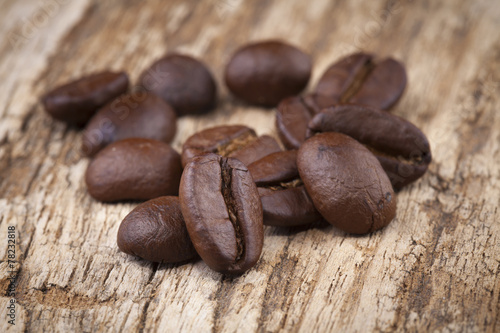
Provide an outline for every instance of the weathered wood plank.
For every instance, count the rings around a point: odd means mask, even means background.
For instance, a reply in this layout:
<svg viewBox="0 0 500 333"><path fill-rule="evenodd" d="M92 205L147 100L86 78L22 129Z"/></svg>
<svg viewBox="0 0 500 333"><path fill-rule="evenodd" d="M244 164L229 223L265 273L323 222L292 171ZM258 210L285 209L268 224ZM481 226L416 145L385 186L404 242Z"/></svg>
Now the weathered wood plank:
<svg viewBox="0 0 500 333"><path fill-rule="evenodd" d="M39 331L214 331L219 332L280 331L468 331L497 332L500 328L500 145L500 7L493 1L455 2L401 1L377 2L316 0L312 1L245 1L241 0L183 1L56 1L50 2L4 1L0 9L0 29L8 35L0 44L0 71L2 79L0 118L0 229L5 241L9 224L17 227L17 315L15 328L2 319L0 330ZM393 112L417 124L430 138L434 159L427 176L399 194L398 217L386 229L364 237L352 237L326 225L299 230L267 228L263 256L255 268L239 278L231 279L209 270L201 261L180 266L153 264L124 255L116 248L116 233L121 219L133 208L133 203L104 205L89 198L82 180L88 161L79 155L80 133L48 118L37 103L37 97L50 87L87 72L107 68L127 70L134 82L143 69L165 52L175 50L201 57L211 68L220 86L220 101L217 111L206 116L181 118L173 147L179 150L183 141L197 130L223 123L243 123L274 136L274 111L248 107L230 97L222 82L224 64L235 48L248 41L266 38L283 38L311 52L315 62L312 84L333 59L359 49L394 56L406 62L410 86ZM5 291L8 285L7 246L0 246L0 284ZM9 300L3 293L0 304L4 310ZM11 35L21 36L21 42L12 44Z"/></svg>

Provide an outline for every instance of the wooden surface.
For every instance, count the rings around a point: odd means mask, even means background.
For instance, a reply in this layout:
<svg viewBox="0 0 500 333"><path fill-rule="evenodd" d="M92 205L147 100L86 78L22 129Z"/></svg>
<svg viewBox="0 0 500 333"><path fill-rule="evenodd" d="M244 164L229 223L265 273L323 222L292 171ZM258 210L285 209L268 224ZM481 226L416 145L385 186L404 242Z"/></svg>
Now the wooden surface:
<svg viewBox="0 0 500 333"><path fill-rule="evenodd" d="M68 0L32 1L2 0L0 7L0 102L0 231L0 284L4 292L7 288L7 225L16 226L17 247L16 326L8 325L4 312L10 299L2 291L0 331L71 331L248 332L330 332L405 331L500 332L500 43L500 7L496 0L460 1L266 1L219 0L207 1L126 1ZM220 85L220 102L216 111L207 116L181 118L174 146L178 150L185 139L199 129L223 123L242 123L256 128L258 133L273 133L274 111L245 106L231 98L222 84L223 68L233 50L245 42L272 37L283 38L311 53L315 62L311 87L329 63L350 52L360 49L397 57L407 65L409 86L393 112L414 122L429 137L434 159L426 176L400 193L396 219L386 229L364 237L352 237L331 227L298 230L267 228L263 255L257 266L239 278L231 279L211 271L202 261L180 266L152 264L120 253L115 243L119 223L134 204L101 204L90 198L82 180L88 161L79 154L81 133L49 119L36 100L46 90L81 74L108 68L128 71L134 83L140 72L163 53L174 50L198 56L210 66Z"/></svg>

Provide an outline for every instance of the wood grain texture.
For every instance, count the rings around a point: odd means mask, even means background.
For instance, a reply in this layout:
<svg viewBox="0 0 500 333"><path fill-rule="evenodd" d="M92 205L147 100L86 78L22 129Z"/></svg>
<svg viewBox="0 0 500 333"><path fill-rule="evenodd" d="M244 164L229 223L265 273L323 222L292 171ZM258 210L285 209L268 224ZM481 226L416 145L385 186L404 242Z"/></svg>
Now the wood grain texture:
<svg viewBox="0 0 500 333"><path fill-rule="evenodd" d="M17 326L9 325L2 314L0 331L59 332L83 331L212 332L334 332L399 331L500 332L500 81L500 7L496 1L338 1L324 0L264 1L222 0L202 1L126 1L68 0L27 1L3 0L0 9L0 29L5 37L0 42L0 172L1 288L7 290L7 225L17 227ZM174 146L178 151L183 141L197 130L223 123L243 123L274 136L274 111L250 107L233 99L222 84L223 68L234 49L245 42L267 38L283 38L311 53L314 61L313 85L330 62L359 49L397 57L408 66L409 87L392 113L407 118L421 128L430 140L434 159L426 176L400 193L397 218L385 229L364 237L352 237L330 226L296 230L267 227L263 255L257 266L239 278L227 278L208 269L202 262L180 265L150 264L117 251L116 235L120 221L133 208L133 204L100 204L89 197L82 179L88 162L79 152L81 133L50 119L39 106L38 97L49 88L85 73L107 68L127 70L134 83L140 72L165 52L178 51L201 57L210 67L220 85L218 110L206 116L181 118ZM9 298L2 293L0 308L5 311Z"/></svg>

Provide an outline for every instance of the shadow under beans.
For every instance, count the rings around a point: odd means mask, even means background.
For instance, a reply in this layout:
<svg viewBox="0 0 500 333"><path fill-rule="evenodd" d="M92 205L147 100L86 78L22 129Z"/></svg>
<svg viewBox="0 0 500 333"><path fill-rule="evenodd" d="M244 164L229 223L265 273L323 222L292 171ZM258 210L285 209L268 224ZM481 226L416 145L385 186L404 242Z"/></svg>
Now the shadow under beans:
<svg viewBox="0 0 500 333"><path fill-rule="evenodd" d="M279 226L265 226L266 229L270 231L273 235L280 236L286 236L295 235L312 229L327 230L333 228L329 223L322 219L317 221L310 224L305 225L285 227Z"/></svg>
<svg viewBox="0 0 500 333"><path fill-rule="evenodd" d="M202 260L198 255L194 258L175 263L155 262L150 261L142 258L138 256L126 254L120 251L124 255L126 256L126 262L136 264L142 268L146 268L150 267L154 270L162 271L167 270L178 268L185 265L190 264L194 264Z"/></svg>
<svg viewBox="0 0 500 333"><path fill-rule="evenodd" d="M357 239L365 239L384 232L385 228L372 232L364 234L360 234L348 233L339 229L332 225L327 222L327 221L323 219L307 225L295 226L291 227L269 226L265 226L265 229L270 231L268 232L273 236L294 236L300 233L315 229L324 231L330 233L334 236Z"/></svg>
<svg viewBox="0 0 500 333"><path fill-rule="evenodd" d="M197 254L196 257L183 261L176 263L158 263L159 265L157 268L158 272L159 271L169 270L179 268L188 264L195 264L201 261L201 258Z"/></svg>

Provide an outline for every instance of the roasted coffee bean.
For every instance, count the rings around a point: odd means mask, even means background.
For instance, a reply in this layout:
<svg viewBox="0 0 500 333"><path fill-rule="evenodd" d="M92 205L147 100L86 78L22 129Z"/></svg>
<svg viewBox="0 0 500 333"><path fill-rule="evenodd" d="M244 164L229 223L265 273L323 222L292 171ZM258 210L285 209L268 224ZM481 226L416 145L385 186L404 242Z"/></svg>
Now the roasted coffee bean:
<svg viewBox="0 0 500 333"><path fill-rule="evenodd" d="M296 163L297 150L287 150L289 151L278 152L270 154L250 164L248 168L257 186L266 186L279 184L285 182L289 182L299 178L299 175Z"/></svg>
<svg viewBox="0 0 500 333"><path fill-rule="evenodd" d="M306 192L305 188L299 176L296 160L297 154L297 150L288 150L290 151L279 152L268 155L257 161L249 165L248 168L257 186L262 203L265 225L290 227L309 224L319 220L321 217L315 208L310 198Z"/></svg>
<svg viewBox="0 0 500 333"><path fill-rule="evenodd" d="M395 189L398 190L421 177L426 171L432 159L429 143L425 135L415 126L408 121L392 114L371 108L353 105L344 105L328 108L317 114L309 123L308 137L320 132L339 132L350 136L363 144L374 153L389 177Z"/></svg>
<svg viewBox="0 0 500 333"><path fill-rule="evenodd" d="M117 239L117 243L120 250L127 254L134 255L153 262L176 263L185 261L194 258L197 254L189 237L181 211L178 197L170 196L165 196L150 200L139 205L128 214L123 220L119 228Z"/></svg>
<svg viewBox="0 0 500 333"><path fill-rule="evenodd" d="M226 274L241 274L255 265L261 254L263 243L263 216L261 203L257 189L247 168L239 160L232 158L227 158L214 154L207 154L193 158L186 167L182 176L179 192L182 211L190 237L198 253L208 266L214 270Z"/></svg>
<svg viewBox="0 0 500 333"><path fill-rule="evenodd" d="M139 138L131 138L112 143L99 152L91 162L86 172L85 179L89 194L97 200L108 202L123 200L146 200L166 195L177 195L182 170L179 154L166 143L155 140Z"/></svg>
<svg viewBox="0 0 500 333"><path fill-rule="evenodd" d="M245 126L239 125L224 125L206 129L196 133L187 139L183 145L182 152L182 163L184 167L193 157L204 154L208 152L227 155L232 152L233 143L237 143L239 148L240 143L246 143L255 139L256 135L255 131Z"/></svg>
<svg viewBox="0 0 500 333"><path fill-rule="evenodd" d="M93 156L100 150L112 142L135 137L153 139L169 143L174 138L176 131L176 115L172 108L159 97L151 93L138 91L133 93L122 95L98 111L87 125L83 133L82 150L87 156Z"/></svg>
<svg viewBox="0 0 500 333"><path fill-rule="evenodd" d="M395 216L396 210L396 199L390 181L378 161L370 151L358 142L350 137L343 134L330 132L318 134L305 141L298 151L297 162L300 176L316 208L329 223L349 233L362 234L375 231L389 224Z"/></svg>
<svg viewBox="0 0 500 333"><path fill-rule="evenodd" d="M278 106L276 113L276 119L275 123L278 134L284 145L289 149L298 149L305 140L307 128L307 126L312 117L324 108L337 104L337 100L329 96L313 94L309 94L303 97L299 96L290 97L283 100Z"/></svg>
<svg viewBox="0 0 500 333"><path fill-rule="evenodd" d="M279 145L272 137L265 135L258 138L254 130L245 126L239 125L224 125L206 129L195 134L188 138L183 145L182 158L183 167L194 157L206 153L214 153L226 157L233 157L238 159L246 165L247 165L271 153L282 150Z"/></svg>
<svg viewBox="0 0 500 333"><path fill-rule="evenodd" d="M375 62L373 54L357 53L346 57L335 63L328 68L318 82L315 92L319 94L330 96L337 99L339 103L350 103L371 106L380 109L388 109L396 103L401 96L406 86L407 80L406 72L403 64L391 58L387 58L379 62Z"/></svg>
<svg viewBox="0 0 500 333"><path fill-rule="evenodd" d="M277 152L282 150L276 140L270 136L264 135L256 138L249 143L238 150L236 150L229 154L228 157L232 157L240 160L243 164L248 165L257 160L272 153Z"/></svg>
<svg viewBox="0 0 500 333"><path fill-rule="evenodd" d="M147 90L151 91L164 99L167 103L171 105L179 116L191 114L202 114L207 112L215 107L217 95L217 87L212 75L206 66L198 60L185 55L175 54L170 54L158 60L149 68L142 73L139 79L139 84Z"/></svg>
<svg viewBox="0 0 500 333"><path fill-rule="evenodd" d="M88 121L97 111L101 107L118 96L126 92L129 84L128 76L123 72L117 73L105 71L87 76L58 87L51 91L42 97L42 102L47 113L56 119L76 126L84 126Z"/></svg>
<svg viewBox="0 0 500 333"><path fill-rule="evenodd" d="M225 81L230 91L237 97L248 103L270 107L275 106L284 98L298 94L305 88L310 78L312 66L310 56L295 47L280 41L264 41L245 46L236 51L227 66L225 72Z"/></svg>

